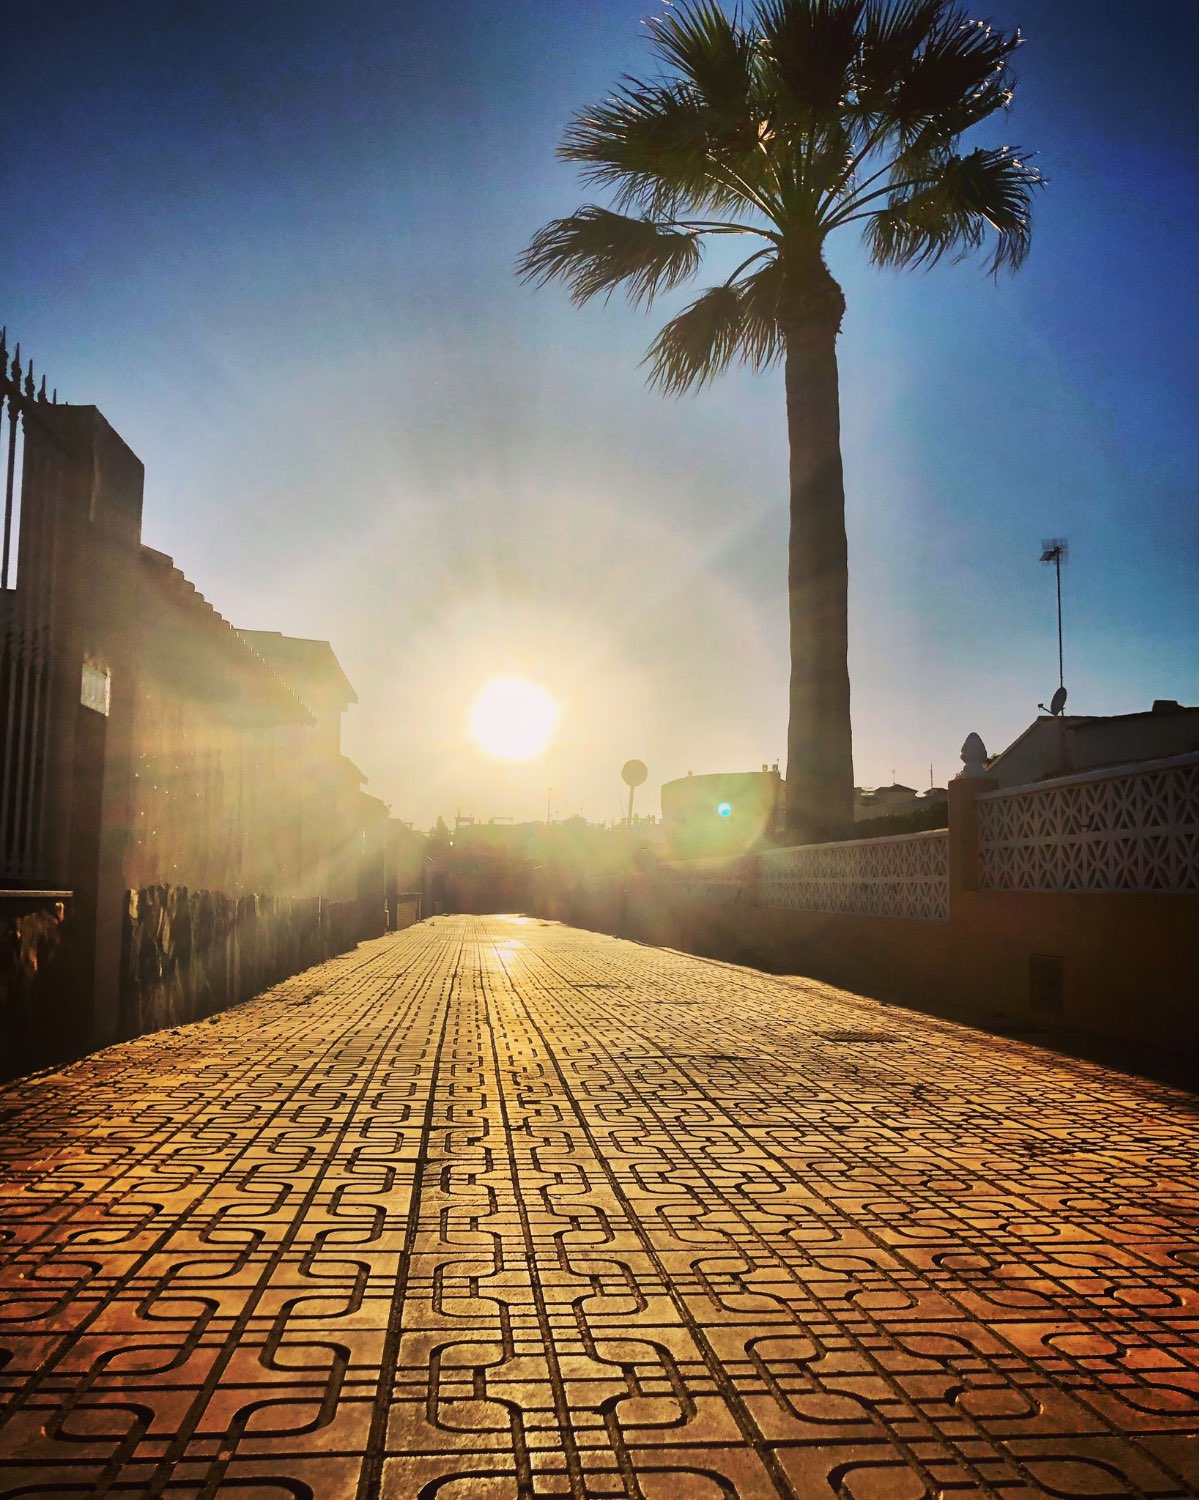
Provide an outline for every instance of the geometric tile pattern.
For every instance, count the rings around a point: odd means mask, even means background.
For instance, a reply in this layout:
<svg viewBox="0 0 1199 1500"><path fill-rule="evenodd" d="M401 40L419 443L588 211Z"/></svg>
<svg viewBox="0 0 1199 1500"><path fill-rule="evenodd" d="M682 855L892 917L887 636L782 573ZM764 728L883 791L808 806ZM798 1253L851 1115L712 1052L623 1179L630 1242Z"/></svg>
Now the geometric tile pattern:
<svg viewBox="0 0 1199 1500"><path fill-rule="evenodd" d="M764 906L796 910L942 920L949 918L948 834L945 829L912 835L780 849L759 855L759 903Z"/></svg>
<svg viewBox="0 0 1199 1500"><path fill-rule="evenodd" d="M1199 756L1192 755L1148 770L1100 772L1047 785L986 794L978 799L980 887L988 890L1181 892L1199 890Z"/></svg>
<svg viewBox="0 0 1199 1500"><path fill-rule="evenodd" d="M834 990L520 918L447 917L369 943L209 1021L139 1039L1 1091L0 1497L165 1496L187 1500L519 1500L566 1496L634 1500L870 1500L1199 1495L1199 1121L1190 1095Z"/></svg>

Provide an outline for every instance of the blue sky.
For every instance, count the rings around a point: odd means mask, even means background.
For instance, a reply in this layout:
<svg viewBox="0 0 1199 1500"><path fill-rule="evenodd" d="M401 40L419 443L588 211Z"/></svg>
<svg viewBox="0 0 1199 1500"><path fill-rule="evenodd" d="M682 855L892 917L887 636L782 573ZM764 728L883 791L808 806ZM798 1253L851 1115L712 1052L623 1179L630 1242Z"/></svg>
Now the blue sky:
<svg viewBox="0 0 1199 1500"><path fill-rule="evenodd" d="M648 62L640 24L650 0L466 0L452 7L347 0L337 8L301 0L124 0L118 7L42 0L8 30L0 75L7 118L24 126L6 155L0 316L66 400L95 403L147 465L144 540L166 552L233 623L329 639L359 693L344 744L400 818L543 816L549 787L555 812L610 819L621 810L620 764L633 755L649 764L648 806L663 779L781 759L786 725L786 454L781 376L732 373L702 395L669 401L647 390L638 363L661 317L613 303L573 309L562 289L519 286L512 263L535 229L589 197L552 152L569 115ZM1007 0L970 11L1024 32L1016 106L980 136L1035 151L1051 185L1039 196L1032 256L1021 274L992 282L977 261L910 274L873 271L852 237L829 247L849 303L840 344L851 580L851 664L858 782L946 780L968 730L1000 749L1057 686L1052 571L1037 564L1041 538L1066 534L1066 679L1074 712L1131 712L1162 696L1199 702L1196 210L1199 182L1199 8L1165 1ZM543 762L508 768L481 759L463 733L470 696L493 671L541 679L564 701L561 735Z"/></svg>

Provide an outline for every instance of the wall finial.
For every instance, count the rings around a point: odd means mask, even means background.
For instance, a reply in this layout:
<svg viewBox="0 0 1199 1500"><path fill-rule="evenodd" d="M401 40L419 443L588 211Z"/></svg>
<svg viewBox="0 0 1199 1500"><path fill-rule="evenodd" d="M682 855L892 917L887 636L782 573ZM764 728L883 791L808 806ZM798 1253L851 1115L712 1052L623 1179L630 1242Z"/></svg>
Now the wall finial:
<svg viewBox="0 0 1199 1500"><path fill-rule="evenodd" d="M986 776L988 771L987 762L988 758L985 745L977 732L971 732L966 738L961 748L960 754L963 762L963 769L959 774L959 778L977 778Z"/></svg>

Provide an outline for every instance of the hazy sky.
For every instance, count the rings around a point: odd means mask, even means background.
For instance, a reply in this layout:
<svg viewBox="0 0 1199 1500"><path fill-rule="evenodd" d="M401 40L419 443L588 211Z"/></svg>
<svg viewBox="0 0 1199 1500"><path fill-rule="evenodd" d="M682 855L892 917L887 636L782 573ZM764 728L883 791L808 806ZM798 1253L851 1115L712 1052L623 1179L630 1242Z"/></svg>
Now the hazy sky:
<svg viewBox="0 0 1199 1500"><path fill-rule="evenodd" d="M664 779L782 759L786 729L786 449L781 375L730 374L702 395L668 401L646 389L638 361L672 303L645 315L617 301L576 311L561 288L527 289L514 280L513 261L536 228L589 198L553 151L570 114L649 61L640 22L654 0L461 0L453 6L392 0L120 0L38 0L5 26L0 85L9 127L0 225L0 316L66 400L95 403L147 465L144 531L235 625L330 639L361 700L347 717L345 747L400 818L544 816L550 786L555 814L619 815L623 760L647 761L646 811ZM829 257L849 299L840 347L851 579L851 655L857 781L945 782L970 729L997 751L1025 726L1058 678L1052 571L1037 564L1041 538L1066 535L1066 678L1073 712L1133 712L1160 696L1199 702L1197 268L1199 5L1168 0L1002 0L970 12L1025 31L1016 104L979 138L1035 150L1048 177L1025 270L994 283L977 262L910 274L872 271L852 237L833 241ZM531 675L563 700L562 730L546 759L521 768L487 763L466 741L471 696L496 671Z"/></svg>

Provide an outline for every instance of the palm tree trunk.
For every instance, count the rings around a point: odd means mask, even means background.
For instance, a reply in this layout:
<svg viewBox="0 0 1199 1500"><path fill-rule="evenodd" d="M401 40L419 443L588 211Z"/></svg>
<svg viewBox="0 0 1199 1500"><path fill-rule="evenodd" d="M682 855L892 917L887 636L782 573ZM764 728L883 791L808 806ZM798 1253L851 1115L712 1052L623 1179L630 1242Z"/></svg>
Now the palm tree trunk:
<svg viewBox="0 0 1199 1500"><path fill-rule="evenodd" d="M843 299L831 276L823 270L836 299L826 287L822 315L792 325L786 332L786 389L790 458L789 598L791 665L786 784L786 822L789 835L798 842L816 842L842 836L852 823L853 785L847 614L848 575L836 349Z"/></svg>

